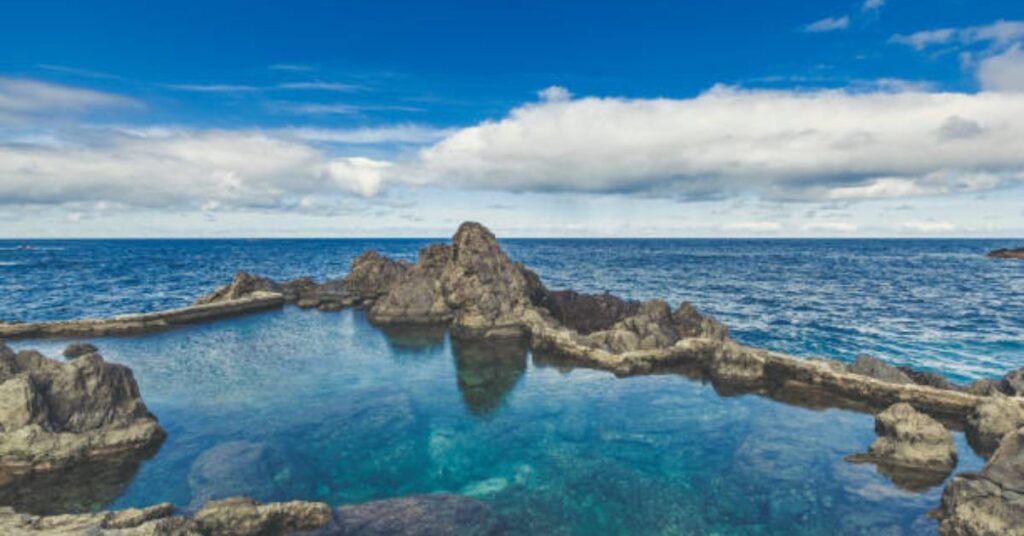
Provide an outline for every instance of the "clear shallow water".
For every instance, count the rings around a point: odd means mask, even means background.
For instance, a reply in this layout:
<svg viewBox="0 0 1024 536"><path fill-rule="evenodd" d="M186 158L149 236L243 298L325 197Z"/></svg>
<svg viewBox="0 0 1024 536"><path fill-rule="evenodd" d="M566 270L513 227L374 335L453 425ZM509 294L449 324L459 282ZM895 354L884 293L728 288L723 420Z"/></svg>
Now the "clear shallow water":
<svg viewBox="0 0 1024 536"><path fill-rule="evenodd" d="M132 366L147 403L170 433L161 450L108 499L111 507L139 506L167 500L186 507L211 497L244 494L263 500L306 498L339 504L418 493L451 492L480 498L505 517L516 534L931 534L936 526L924 514L939 502L940 487L921 493L900 490L869 465L849 465L842 457L865 449L874 438L872 417L839 409L809 410L754 396L721 397L709 385L672 374L621 379L601 371L559 368L516 347L454 344L441 332L426 330L385 333L367 324L361 312L324 313L290 308L143 337L95 339L107 359ZM961 470L975 470L982 464L956 434ZM26 341L17 343L56 356L64 342Z"/></svg>
<svg viewBox="0 0 1024 536"><path fill-rule="evenodd" d="M569 287L586 291L609 291L631 298L665 298L674 303L686 299L725 322L742 342L804 356L816 355L848 360L867 351L891 362L939 372L959 381L1002 375L1006 370L1024 366L1024 263L983 257L988 250L1020 244L1004 240L510 240L502 242L512 256L537 271L551 288ZM419 247L437 240L86 240L78 241L0 241L0 320L50 320L154 310L184 305L228 280L239 269L279 278L307 275L323 278L345 275L352 258L371 247L391 256L413 260ZM23 242L35 246L31 251L16 250Z"/></svg>

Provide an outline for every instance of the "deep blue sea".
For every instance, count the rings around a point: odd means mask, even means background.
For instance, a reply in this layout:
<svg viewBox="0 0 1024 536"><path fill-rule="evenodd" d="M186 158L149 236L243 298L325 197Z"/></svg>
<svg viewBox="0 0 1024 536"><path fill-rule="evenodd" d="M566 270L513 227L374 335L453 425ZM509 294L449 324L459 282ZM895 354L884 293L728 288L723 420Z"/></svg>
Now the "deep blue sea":
<svg viewBox="0 0 1024 536"><path fill-rule="evenodd" d="M910 491L893 484L872 466L847 464L842 457L865 450L874 438L872 416L839 409L806 409L751 395L721 397L709 384L673 374L619 379L608 373L553 364L518 347L456 344L438 330L382 331L368 324L361 311L329 313L288 308L146 336L94 339L106 358L133 368L145 401L170 434L153 459L60 507L72 510L145 505L167 500L187 509L211 498L243 494L263 500L306 498L341 504L419 493L448 492L479 498L505 518L514 534L929 534L936 530L926 511L937 505L942 486ZM612 292L630 297L688 300L726 323L740 341L804 356L819 355L849 360L861 352L943 373L955 381L1001 374L1024 363L1024 263L984 258L985 251L1014 243L978 240L504 240L510 255L536 270L550 287ZM412 261L425 240L161 241L37 241L31 251L14 249L23 242L0 242L0 320L33 320L101 316L184 305L242 270L283 278L310 275L320 278L343 276L352 257L369 247ZM978 469L982 462L955 432L961 471ZM66 341L18 341L15 345L57 356Z"/></svg>

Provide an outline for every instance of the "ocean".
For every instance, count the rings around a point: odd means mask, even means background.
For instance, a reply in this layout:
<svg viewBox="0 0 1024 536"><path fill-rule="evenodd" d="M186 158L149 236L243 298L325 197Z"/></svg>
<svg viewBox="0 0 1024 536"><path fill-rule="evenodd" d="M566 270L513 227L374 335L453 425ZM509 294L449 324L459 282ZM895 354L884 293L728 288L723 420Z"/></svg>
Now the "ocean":
<svg viewBox="0 0 1024 536"><path fill-rule="evenodd" d="M26 488L0 501L36 511L83 511L170 502L188 510L211 498L245 495L261 500L311 499L338 505L422 493L455 493L482 500L506 521L511 534L933 534L936 524L926 513L938 504L943 483L921 488L895 484L869 464L849 464L843 457L866 450L875 437L871 415L836 408L800 407L753 395L720 393L704 381L674 374L622 378L534 356L522 346L458 343L438 329L379 330L359 311L323 312L286 308L151 335L93 339L106 359L132 367L146 403L170 434L156 455L141 464L68 477L40 492ZM1024 363L1024 263L984 258L985 251L1012 243L976 240L504 240L509 255L537 271L548 286L692 303L726 323L741 342L795 354L852 360L859 352L937 372L957 381L996 376ZM419 247L437 240L118 240L114 241L50 241L0 243L0 320L36 320L101 316L182 306L243 270L279 278L310 275L321 279L343 275L353 257L368 248L412 261ZM959 472L979 469L983 462L955 431ZM29 340L12 343L17 348L36 348L56 358L66 341Z"/></svg>

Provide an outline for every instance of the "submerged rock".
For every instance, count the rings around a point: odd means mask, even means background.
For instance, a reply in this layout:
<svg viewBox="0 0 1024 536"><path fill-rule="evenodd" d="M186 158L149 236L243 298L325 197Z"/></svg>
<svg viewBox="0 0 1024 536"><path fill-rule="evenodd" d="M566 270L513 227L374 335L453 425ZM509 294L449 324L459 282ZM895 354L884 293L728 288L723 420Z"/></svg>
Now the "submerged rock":
<svg viewBox="0 0 1024 536"><path fill-rule="evenodd" d="M878 437L866 454L849 456L848 460L854 462L869 462L877 464L881 472L903 487L912 489L929 487L941 483L956 465L957 457L951 433L942 424L905 403L896 403L876 416L875 427ZM922 477L921 473L932 473L935 478Z"/></svg>
<svg viewBox="0 0 1024 536"><path fill-rule="evenodd" d="M967 417L966 430L966 436L968 441L974 449L984 456L990 454L998 447L999 443L1004 436L1024 424L1024 411L1016 400L999 394L982 398Z"/></svg>
<svg viewBox="0 0 1024 536"><path fill-rule="evenodd" d="M254 496L264 500L275 500L283 498L279 481L289 475L290 469L285 457L272 447L266 444L243 441L232 441L219 444L205 451L193 462L188 477L193 503L197 505L211 500L241 495Z"/></svg>
<svg viewBox="0 0 1024 536"><path fill-rule="evenodd" d="M1024 259L1024 248L1004 248L991 251L986 256L993 258L1016 259Z"/></svg>
<svg viewBox="0 0 1024 536"><path fill-rule="evenodd" d="M98 353L91 353L65 363L50 359L34 351L14 352L0 342L0 479L7 483L26 473L62 469L70 465L94 460L124 457L131 458L159 444L166 435L142 401L132 371L124 366L105 362Z"/></svg>
<svg viewBox="0 0 1024 536"><path fill-rule="evenodd" d="M906 384L915 383L908 375L898 368L887 364L876 358L865 354L857 355L855 362L849 366L850 372L874 378L885 382Z"/></svg>
<svg viewBox="0 0 1024 536"><path fill-rule="evenodd" d="M499 534L504 529L499 519L488 506L476 500L455 495L438 494L383 500L337 508L332 526L317 533L318 536L336 535L341 536L433 536L440 535L485 536Z"/></svg>
<svg viewBox="0 0 1024 536"><path fill-rule="evenodd" d="M941 506L933 513L940 520L939 533L948 536L969 536L996 535L1019 536L1024 535L1024 429L1019 429L1006 434L1002 439L998 448L985 465L980 474L967 473L956 476L943 492Z"/></svg>

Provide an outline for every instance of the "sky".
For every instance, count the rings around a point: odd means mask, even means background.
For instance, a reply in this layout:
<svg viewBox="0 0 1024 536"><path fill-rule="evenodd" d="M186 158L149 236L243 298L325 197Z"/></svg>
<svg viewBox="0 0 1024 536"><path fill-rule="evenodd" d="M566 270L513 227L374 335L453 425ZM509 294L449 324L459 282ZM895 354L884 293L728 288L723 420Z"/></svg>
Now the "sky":
<svg viewBox="0 0 1024 536"><path fill-rule="evenodd" d="M0 237L293 237L448 236L462 220L482 221L503 237L1024 237L1024 3L1017 0L693 1L220 1L188 2L0 0Z"/></svg>

